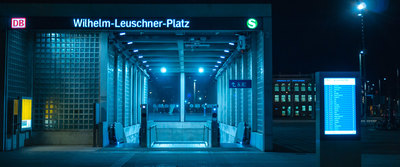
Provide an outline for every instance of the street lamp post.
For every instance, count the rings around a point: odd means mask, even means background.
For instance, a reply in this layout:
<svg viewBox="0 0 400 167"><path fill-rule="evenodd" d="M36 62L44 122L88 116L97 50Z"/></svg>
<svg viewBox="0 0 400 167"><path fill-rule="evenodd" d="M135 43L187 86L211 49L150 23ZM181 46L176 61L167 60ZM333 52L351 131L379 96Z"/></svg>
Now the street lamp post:
<svg viewBox="0 0 400 167"><path fill-rule="evenodd" d="M365 61L366 61L365 57L366 53L365 40L365 28L364 17L365 11L367 6L366 3L361 1L357 6L358 12L359 10L358 16L360 17L361 21L361 49L359 53L359 65L360 79L363 86L363 103L361 106L362 116L363 114L366 120L367 98L367 94L366 75L366 67Z"/></svg>

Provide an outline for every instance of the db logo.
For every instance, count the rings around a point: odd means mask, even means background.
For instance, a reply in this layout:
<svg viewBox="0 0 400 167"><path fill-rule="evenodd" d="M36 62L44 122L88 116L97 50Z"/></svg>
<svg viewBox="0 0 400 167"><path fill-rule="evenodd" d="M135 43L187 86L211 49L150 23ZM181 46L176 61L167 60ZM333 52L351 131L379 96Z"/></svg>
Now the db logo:
<svg viewBox="0 0 400 167"><path fill-rule="evenodd" d="M16 29L21 29L26 28L26 18L12 18L11 21L11 28Z"/></svg>

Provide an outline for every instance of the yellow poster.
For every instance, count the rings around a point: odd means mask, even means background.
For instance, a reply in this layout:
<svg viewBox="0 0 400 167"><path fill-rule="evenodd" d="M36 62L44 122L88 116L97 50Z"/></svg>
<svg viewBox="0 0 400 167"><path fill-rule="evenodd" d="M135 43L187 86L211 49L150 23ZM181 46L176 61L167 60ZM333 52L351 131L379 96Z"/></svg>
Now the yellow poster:
<svg viewBox="0 0 400 167"><path fill-rule="evenodd" d="M22 99L22 127L20 128L25 129L33 127L31 125L32 104L32 100L30 99Z"/></svg>

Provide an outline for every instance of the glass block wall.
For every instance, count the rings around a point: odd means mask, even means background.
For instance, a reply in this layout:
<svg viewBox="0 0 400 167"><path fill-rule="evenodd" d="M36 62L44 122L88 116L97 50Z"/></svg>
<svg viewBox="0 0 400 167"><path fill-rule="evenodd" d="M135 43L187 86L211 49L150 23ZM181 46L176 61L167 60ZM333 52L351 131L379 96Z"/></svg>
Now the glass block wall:
<svg viewBox="0 0 400 167"><path fill-rule="evenodd" d="M262 133L264 126L264 76L263 67L264 63L263 40L263 35L259 32L252 35L256 38L248 42L252 48L249 49L243 54L236 56L220 74L217 78L217 93L218 91L217 99L219 107L218 120L221 123L233 126L237 126L239 122L244 122L251 126L252 130L258 132ZM229 80L243 80L241 79L252 80L252 89L235 89L229 88Z"/></svg>
<svg viewBox="0 0 400 167"><path fill-rule="evenodd" d="M7 68L7 72L8 98L10 101L19 97L24 96L31 96L31 91L30 87L31 83L31 63L29 63L31 60L27 53L28 53L26 49L28 47L27 44L28 33L23 30L11 30L8 34L8 47ZM8 105L8 108L11 109L12 105Z"/></svg>
<svg viewBox="0 0 400 167"><path fill-rule="evenodd" d="M42 32L36 32L34 38L35 43L34 50L34 75L33 79L34 103L34 129L92 129L93 123L93 104L99 102L99 34L95 33L53 32L54 33Z"/></svg>

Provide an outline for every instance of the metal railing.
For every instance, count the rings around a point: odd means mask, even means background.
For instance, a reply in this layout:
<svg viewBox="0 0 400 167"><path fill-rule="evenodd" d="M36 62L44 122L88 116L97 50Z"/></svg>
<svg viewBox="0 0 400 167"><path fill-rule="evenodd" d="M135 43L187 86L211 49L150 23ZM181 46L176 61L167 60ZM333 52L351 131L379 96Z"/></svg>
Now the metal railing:
<svg viewBox="0 0 400 167"><path fill-rule="evenodd" d="M209 124L205 124L203 130L203 141L207 142L206 143L206 146L209 146L210 144L210 136L211 128L207 125Z"/></svg>
<svg viewBox="0 0 400 167"><path fill-rule="evenodd" d="M152 125L148 128L150 133L149 134L149 143L150 145L148 146L152 147L153 144L157 141L158 141L157 129L157 125ZM155 139L156 140L153 140L153 136ZM153 129L154 131L154 136L153 133Z"/></svg>

